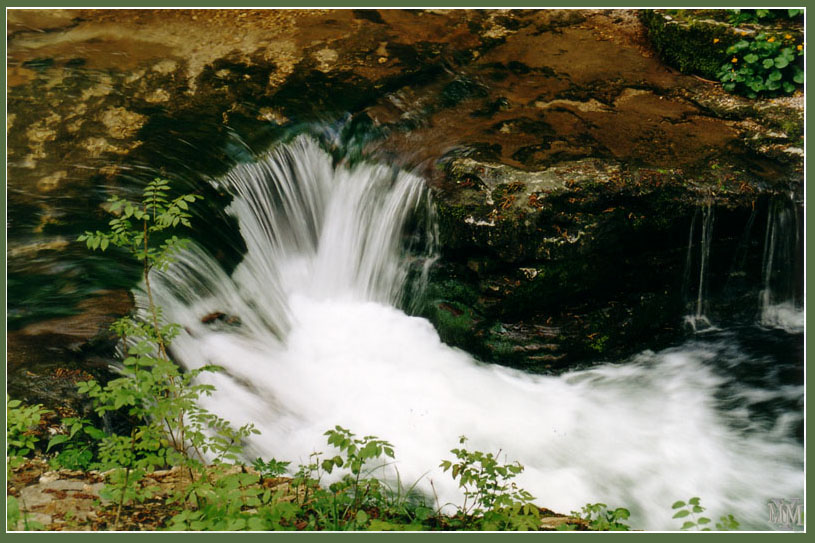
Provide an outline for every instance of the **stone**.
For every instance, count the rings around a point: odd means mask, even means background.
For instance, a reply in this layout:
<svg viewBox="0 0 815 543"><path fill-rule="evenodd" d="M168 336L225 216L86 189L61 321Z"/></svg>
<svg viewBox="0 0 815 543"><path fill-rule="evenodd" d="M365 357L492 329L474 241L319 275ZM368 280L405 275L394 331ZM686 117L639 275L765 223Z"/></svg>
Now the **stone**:
<svg viewBox="0 0 815 543"><path fill-rule="evenodd" d="M110 136L116 139L125 139L132 135L146 122L147 118L143 115L126 109L121 107L115 107L105 110L100 117L100 121L108 128L108 132Z"/></svg>

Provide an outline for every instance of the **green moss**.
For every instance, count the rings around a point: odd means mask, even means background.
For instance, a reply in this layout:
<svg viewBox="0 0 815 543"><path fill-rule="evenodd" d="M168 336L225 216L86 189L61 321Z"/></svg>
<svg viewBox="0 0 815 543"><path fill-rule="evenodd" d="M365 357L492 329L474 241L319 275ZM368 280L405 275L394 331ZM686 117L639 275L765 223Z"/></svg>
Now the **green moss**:
<svg viewBox="0 0 815 543"><path fill-rule="evenodd" d="M473 310L465 305L457 302L442 302L435 304L435 310L430 320L435 325L440 337L445 343L467 349L474 347L474 336L476 321Z"/></svg>
<svg viewBox="0 0 815 543"><path fill-rule="evenodd" d="M650 39L663 61L685 73L697 74L703 77L718 80L717 74L723 63L727 61L726 49L737 41L737 36L729 25L706 20L698 20L687 10L676 10L669 21L662 12L654 10L640 10L640 18L647 30Z"/></svg>
<svg viewBox="0 0 815 543"><path fill-rule="evenodd" d="M478 295L477 291L469 284L453 279L446 279L436 282L432 282L428 285L427 298L438 301L450 301L459 302L471 306L477 303Z"/></svg>
<svg viewBox="0 0 815 543"><path fill-rule="evenodd" d="M512 343L498 339L493 340L485 343L485 347L489 352L491 358L506 363L512 362L518 358L517 353L514 352L514 346Z"/></svg>

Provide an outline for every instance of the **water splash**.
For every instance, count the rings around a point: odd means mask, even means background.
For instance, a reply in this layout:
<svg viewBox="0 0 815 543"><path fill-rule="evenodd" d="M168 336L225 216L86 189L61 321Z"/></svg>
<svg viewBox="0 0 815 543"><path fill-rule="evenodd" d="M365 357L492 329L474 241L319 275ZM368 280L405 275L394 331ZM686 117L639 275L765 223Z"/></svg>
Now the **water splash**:
<svg viewBox="0 0 815 543"><path fill-rule="evenodd" d="M700 209L702 217L698 257L698 279L693 313L685 316L685 323L695 332L715 330L707 314L708 310L708 272L713 231L714 213L712 203L708 203ZM698 211L691 222L685 272L685 291L690 292L690 282L693 258L693 242Z"/></svg>
<svg viewBox="0 0 815 543"><path fill-rule="evenodd" d="M311 451L327 451L322 432L338 423L361 435L377 435L394 443L401 478L431 494L431 479L441 502L462 503L455 482L436 467L463 434L474 449L502 452L527 467L518 483L532 492L541 504L565 513L595 501L631 508L637 528L677 529L669 506L677 499L701 495L712 514L734 513L747 527L766 527L766 499L801 495L803 482L803 451L784 426L772 431L747 425L751 390L716 370L717 363L738 364L749 356L726 351L727 342L694 343L660 353L646 352L622 365L609 365L556 377L536 376L478 362L462 351L444 345L430 322L404 313L406 281L432 259L432 236L411 236L407 226L427 200L419 177L363 162L352 168L337 166L313 141L301 138L257 162L234 169L221 183L236 196L228 211L236 217L248 250L242 263L229 275L201 248L193 248L171 269L154 277L156 297L168 320L181 323L185 331L173 342L173 356L187 368L215 362L226 371L206 377L218 390L204 405L237 424L253 421L262 433L246 442L246 456L306 462ZM230 315L232 324L205 324L200 317L215 311ZM800 386L788 393L801 396Z"/></svg>
<svg viewBox="0 0 815 543"><path fill-rule="evenodd" d="M797 206L790 194L789 198L775 198L769 202L762 263L762 276L763 288L759 296L759 321L761 325L783 329L791 333L801 333L804 329L804 308L797 275L798 264L797 260L801 247L801 224Z"/></svg>

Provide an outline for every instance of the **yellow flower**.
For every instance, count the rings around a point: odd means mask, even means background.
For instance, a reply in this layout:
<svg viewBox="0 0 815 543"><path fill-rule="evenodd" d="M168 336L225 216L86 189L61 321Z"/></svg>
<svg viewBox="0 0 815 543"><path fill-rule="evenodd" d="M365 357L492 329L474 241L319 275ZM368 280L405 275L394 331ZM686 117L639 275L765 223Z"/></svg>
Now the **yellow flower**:
<svg viewBox="0 0 815 543"><path fill-rule="evenodd" d="M792 38L793 37L789 34L787 34L783 37L788 40Z"/></svg>
<svg viewBox="0 0 815 543"><path fill-rule="evenodd" d="M736 57L733 57L731 61L731 62L735 64L736 62L737 64L738 60Z"/></svg>
<svg viewBox="0 0 815 543"><path fill-rule="evenodd" d="M800 44L797 47L798 52L803 50L803 46L804 45Z"/></svg>
<svg viewBox="0 0 815 543"><path fill-rule="evenodd" d="M775 41L775 37L771 37L766 40L771 43Z"/></svg>
<svg viewBox="0 0 815 543"><path fill-rule="evenodd" d="M719 42L720 41L719 38L714 38L713 41L714 44Z"/></svg>

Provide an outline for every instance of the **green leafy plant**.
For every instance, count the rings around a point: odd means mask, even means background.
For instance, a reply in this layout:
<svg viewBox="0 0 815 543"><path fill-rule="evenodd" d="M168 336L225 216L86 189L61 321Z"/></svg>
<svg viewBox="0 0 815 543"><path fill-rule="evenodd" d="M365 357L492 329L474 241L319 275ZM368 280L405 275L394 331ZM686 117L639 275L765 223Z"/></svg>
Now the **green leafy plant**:
<svg viewBox="0 0 815 543"><path fill-rule="evenodd" d="M169 357L168 346L181 329L176 323L163 323L160 308L155 305L149 276L153 269L165 269L190 241L167 233L169 229L179 226L191 227L189 205L202 197L194 194L185 194L171 199L169 181L157 178L144 187L141 202L131 202L114 196L110 200L110 212L117 215L109 221L110 231L87 232L79 237L91 249L104 251L111 245L126 249L142 265L144 288L147 298L147 321L128 316L118 320L111 327L122 339L128 354L122 362L121 376L103 385L94 380L79 383L79 391L93 400L95 411L100 415L113 411L124 411L136 424L129 435L107 435L101 438L98 449L99 465L112 469L104 496L118 503L114 529L118 528L122 504L130 500L143 500L153 495L153 487L138 484L145 474L161 466L181 465L186 468L193 483L206 472L202 462L208 457L215 462L234 461L239 456L241 440L257 432L251 424L235 429L225 420L200 407L198 401L201 396L211 394L215 387L197 381L201 373L221 370L210 364L183 373ZM196 500L204 491L192 483L184 498Z"/></svg>
<svg viewBox="0 0 815 543"><path fill-rule="evenodd" d="M572 514L586 522L590 530L601 531L630 531L630 526L623 521L629 519L630 513L628 509L622 508L617 508L610 510L606 504L603 503L585 504L580 512L573 511Z"/></svg>
<svg viewBox="0 0 815 543"><path fill-rule="evenodd" d="M211 530L230 531L253 530L291 530L295 528L293 521L300 511L299 506L284 498L284 490L273 491L260 485L260 475L248 472L241 467L216 466L209 468L210 478L201 478L196 486L197 498L197 507L193 509L184 509L173 517L166 528L173 530Z"/></svg>
<svg viewBox="0 0 815 543"><path fill-rule="evenodd" d="M9 470L17 467L23 463L23 458L34 450L39 438L34 431L40 423L43 415L49 412L39 404L31 406L24 405L20 400L12 400L7 396L7 454Z"/></svg>
<svg viewBox="0 0 815 543"><path fill-rule="evenodd" d="M16 497L7 495L7 531L17 531L21 521L23 522L23 531L33 531L45 529L44 527L40 522L34 521L29 519L27 514L25 511L21 511L19 503Z"/></svg>
<svg viewBox="0 0 815 543"><path fill-rule="evenodd" d="M92 425L87 419L75 417L62 419L62 426L66 428L66 433L60 433L55 435L50 439L45 452L47 453L56 448L59 452L50 461L51 467L55 469L65 468L73 470L90 468L97 457L98 445L100 440L106 436L105 432Z"/></svg>
<svg viewBox="0 0 815 543"><path fill-rule="evenodd" d="M17 498L13 496L7 495L7 529L14 531L17 527L21 518L21 514Z"/></svg>
<svg viewBox="0 0 815 543"><path fill-rule="evenodd" d="M684 531L690 530L705 531L711 531L710 525L712 519L702 516L697 516L705 512L705 508L701 506L699 497L692 497L687 502L683 501L677 501L672 505L672 509L676 511L672 518L679 519L685 519L680 529ZM726 516L722 516L719 521L715 526L718 531L738 530L740 525L736 519L731 514Z"/></svg>
<svg viewBox="0 0 815 543"><path fill-rule="evenodd" d="M803 44L795 44L792 34L774 34L760 33L752 39L743 39L728 48L727 52L731 57L728 62L721 66L718 75L724 89L730 92L739 92L753 99L760 95L771 96L791 93L804 83L803 58Z"/></svg>
<svg viewBox="0 0 815 543"><path fill-rule="evenodd" d="M303 488L305 497L311 492L311 501L304 503L310 524L317 528L325 528L335 530L354 530L363 529L367 526L370 516L366 509L373 509L386 504L385 486L371 474L387 465L385 458L394 458L394 452L391 444L374 436L357 437L350 431L337 425L335 428L326 432L328 444L335 447L340 453L332 457L322 458L321 454L312 455L313 461L299 470L294 480L297 485ZM329 474L340 469L346 470L341 477L326 489L320 487L319 482L323 473Z"/></svg>
<svg viewBox="0 0 815 543"><path fill-rule="evenodd" d="M280 461L273 459L265 461L261 458L257 458L252 465L263 477L271 477L269 478L279 477L285 474L291 462L284 461Z"/></svg>
<svg viewBox="0 0 815 543"><path fill-rule="evenodd" d="M795 19L803 15L804 9L728 9L728 19L731 24L736 25L747 23L753 23L771 21L779 19Z"/></svg>
<svg viewBox="0 0 815 543"><path fill-rule="evenodd" d="M470 451L462 447L450 450L456 457L457 461L445 460L440 464L444 471L450 471L453 479L457 479L465 497L464 502L458 509L458 519L466 524L472 523L478 528L486 530L534 530L540 526L540 510L532 503L533 497L530 493L518 487L512 479L523 471L523 466L516 462L507 464L501 463L498 458L500 454L486 453L479 451ZM458 443L466 444L467 437L461 436Z"/></svg>
<svg viewBox="0 0 815 543"><path fill-rule="evenodd" d="M602 335L597 337L590 342L589 345L590 348L599 353L604 353L606 346L605 348L606 343L609 339L608 335Z"/></svg>

